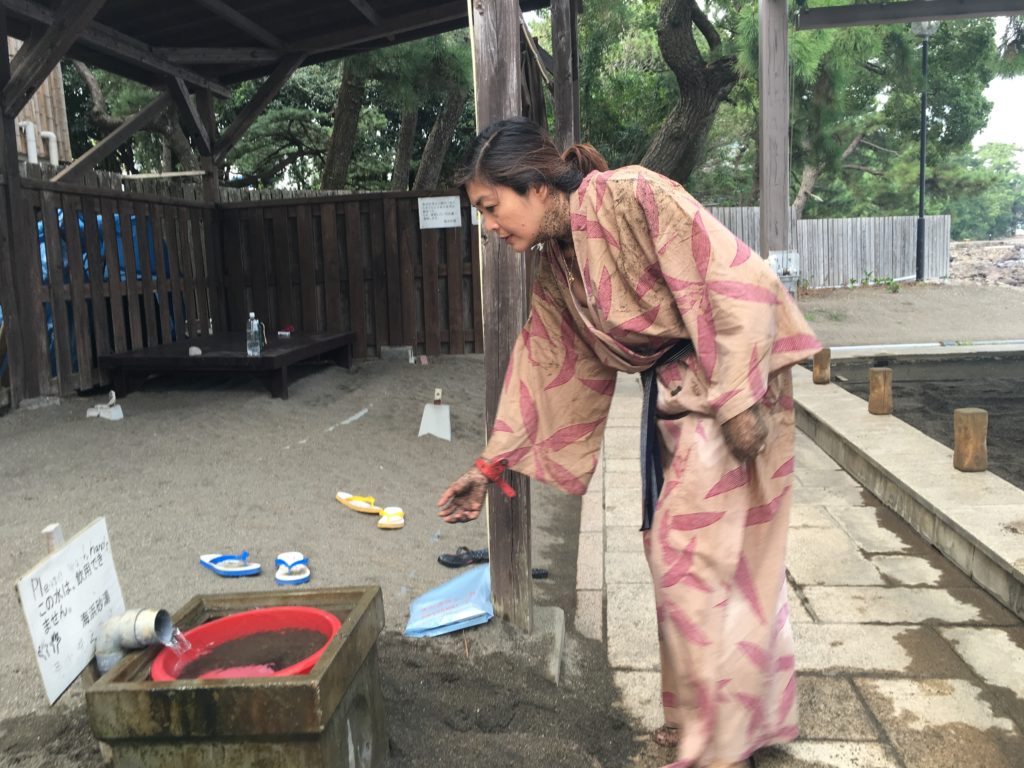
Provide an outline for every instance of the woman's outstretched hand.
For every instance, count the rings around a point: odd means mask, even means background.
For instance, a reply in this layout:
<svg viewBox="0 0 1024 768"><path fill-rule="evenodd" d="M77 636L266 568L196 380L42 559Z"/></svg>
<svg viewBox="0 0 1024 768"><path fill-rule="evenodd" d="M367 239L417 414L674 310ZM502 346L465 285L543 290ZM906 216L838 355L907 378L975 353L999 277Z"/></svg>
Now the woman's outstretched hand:
<svg viewBox="0 0 1024 768"><path fill-rule="evenodd" d="M758 403L722 424L722 429L726 443L733 455L741 461L746 462L754 458L766 449L766 441L768 434L768 430L764 417L762 406Z"/></svg>
<svg viewBox="0 0 1024 768"><path fill-rule="evenodd" d="M480 514L489 480L475 465L450 485L437 502L439 509L439 515L445 522L452 523L468 522L477 518Z"/></svg>

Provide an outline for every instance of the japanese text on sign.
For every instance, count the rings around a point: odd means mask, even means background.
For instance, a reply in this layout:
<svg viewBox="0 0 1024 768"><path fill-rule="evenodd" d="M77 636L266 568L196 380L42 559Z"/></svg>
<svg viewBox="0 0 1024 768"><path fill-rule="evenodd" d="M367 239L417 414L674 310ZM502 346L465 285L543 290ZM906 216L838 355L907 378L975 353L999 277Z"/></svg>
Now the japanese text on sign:
<svg viewBox="0 0 1024 768"><path fill-rule="evenodd" d="M105 519L98 518L76 535L64 546L43 560L18 581L17 590L48 699L52 704L82 671L95 654L96 640L104 621L124 611L124 603L111 552Z"/></svg>
<svg viewBox="0 0 1024 768"><path fill-rule="evenodd" d="M460 200L459 196L442 196L438 197L418 198L419 222L420 229L447 228L462 227Z"/></svg>

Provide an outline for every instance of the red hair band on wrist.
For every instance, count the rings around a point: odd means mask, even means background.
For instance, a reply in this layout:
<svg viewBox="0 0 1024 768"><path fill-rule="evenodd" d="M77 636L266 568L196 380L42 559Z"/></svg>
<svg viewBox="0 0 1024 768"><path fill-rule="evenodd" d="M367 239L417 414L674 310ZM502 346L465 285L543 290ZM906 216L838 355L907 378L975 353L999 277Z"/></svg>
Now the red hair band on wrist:
<svg viewBox="0 0 1024 768"><path fill-rule="evenodd" d="M516 496L516 491L503 479L502 475L508 465L508 460L502 459L490 462L482 458L475 460L475 465L484 475L489 481L497 484L502 491L508 498L512 498Z"/></svg>

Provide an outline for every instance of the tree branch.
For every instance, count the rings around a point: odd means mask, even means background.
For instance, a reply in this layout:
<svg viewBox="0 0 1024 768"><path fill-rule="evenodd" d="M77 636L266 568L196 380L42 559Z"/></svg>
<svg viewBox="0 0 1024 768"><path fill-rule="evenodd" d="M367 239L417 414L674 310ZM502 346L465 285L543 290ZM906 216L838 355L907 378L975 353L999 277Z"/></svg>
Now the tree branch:
<svg viewBox="0 0 1024 768"><path fill-rule="evenodd" d="M89 67L79 60L73 60L73 64L81 77L89 93L91 103L90 116L95 124L109 131L120 126L124 120L110 116L105 96L95 76Z"/></svg>
<svg viewBox="0 0 1024 768"><path fill-rule="evenodd" d="M894 155L900 154L897 151L889 149L873 143L865 139L861 141L863 144L879 151L888 153Z"/></svg>
<svg viewBox="0 0 1024 768"><path fill-rule="evenodd" d="M693 23L703 35L708 44L710 49L714 50L721 45L721 39L716 29L702 10L695 3L691 1L693 16Z"/></svg>
<svg viewBox="0 0 1024 768"><path fill-rule="evenodd" d="M877 176L884 176L884 171L858 164L844 164L840 167L844 169L853 170L857 170Z"/></svg>

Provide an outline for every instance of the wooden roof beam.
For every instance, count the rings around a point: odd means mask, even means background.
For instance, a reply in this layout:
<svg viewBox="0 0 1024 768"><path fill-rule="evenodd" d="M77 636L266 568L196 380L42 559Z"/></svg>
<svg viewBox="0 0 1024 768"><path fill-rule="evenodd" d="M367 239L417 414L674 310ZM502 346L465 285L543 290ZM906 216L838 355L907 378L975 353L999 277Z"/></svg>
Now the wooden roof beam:
<svg viewBox="0 0 1024 768"><path fill-rule="evenodd" d="M171 102L171 95L164 91L135 115L127 119L119 126L71 164L52 177L51 181L69 183L75 180L83 173L93 168L137 132L149 125L164 112Z"/></svg>
<svg viewBox="0 0 1024 768"><path fill-rule="evenodd" d="M170 78L168 82L168 90L175 104L183 127L196 141L201 154L210 155L212 149L211 140L201 119L196 106L191 99L186 83L180 78Z"/></svg>
<svg viewBox="0 0 1024 768"><path fill-rule="evenodd" d="M275 96L291 75L301 64L306 54L297 53L283 57L279 64L264 82L252 99L238 115L213 146L213 154L218 164L224 157L235 145L245 132Z"/></svg>
<svg viewBox="0 0 1024 768"><path fill-rule="evenodd" d="M191 65L243 64L270 61L276 61L282 56L281 51L272 48L250 47L227 47L223 48L207 47L165 47L154 49L157 53L173 63Z"/></svg>
<svg viewBox="0 0 1024 768"><path fill-rule="evenodd" d="M354 7L373 25L379 27L383 25L383 20L379 14L364 0L349 0L350 4ZM396 39L394 34L387 34L386 38L393 43Z"/></svg>
<svg viewBox="0 0 1024 768"><path fill-rule="evenodd" d="M55 12L55 20L38 39L22 46L11 63L12 75L2 94L4 114L14 118L28 102L34 93L69 49L81 32L92 20L106 0L64 0Z"/></svg>
<svg viewBox="0 0 1024 768"><path fill-rule="evenodd" d="M123 61L127 61L156 74L180 77L187 82L206 89L219 96L227 98L231 91L218 82L168 60L140 41L99 23L93 22L81 30L76 42ZM56 13L45 6L31 0L0 0L0 6L8 10L12 16L50 27L54 26L57 20Z"/></svg>
<svg viewBox="0 0 1024 768"><path fill-rule="evenodd" d="M266 46L279 49L285 46L283 41L264 28L256 23L221 0L194 0L200 5L223 19L233 26L249 35Z"/></svg>
<svg viewBox="0 0 1024 768"><path fill-rule="evenodd" d="M904 0L877 4L857 4L816 8L801 7L797 14L795 26L797 30L832 28L865 25L893 24L920 21L1024 14L1024 0Z"/></svg>
<svg viewBox="0 0 1024 768"><path fill-rule="evenodd" d="M468 12L466 2L445 2L429 9L403 15L400 20L388 19L370 28L363 27L325 34L300 40L289 41L287 45L288 49L304 51L309 55L341 49L384 37L387 38L434 24L440 24L451 21L466 19Z"/></svg>

